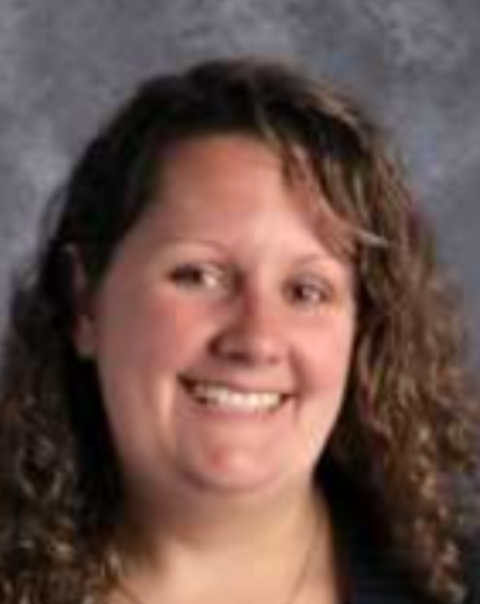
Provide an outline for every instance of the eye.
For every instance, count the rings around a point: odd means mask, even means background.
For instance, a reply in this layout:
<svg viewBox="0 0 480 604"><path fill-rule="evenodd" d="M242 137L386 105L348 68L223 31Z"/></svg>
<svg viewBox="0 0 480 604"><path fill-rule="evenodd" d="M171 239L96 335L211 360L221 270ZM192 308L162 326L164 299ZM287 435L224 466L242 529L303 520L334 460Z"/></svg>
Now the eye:
<svg viewBox="0 0 480 604"><path fill-rule="evenodd" d="M332 297L332 292L330 287L322 281L310 278L296 280L289 284L287 291L287 297L290 303L296 306L304 307L306 309L313 309L330 301Z"/></svg>
<svg viewBox="0 0 480 604"><path fill-rule="evenodd" d="M191 262L175 267L170 274L170 279L176 284L184 289L214 291L225 291L231 288L231 279L227 271L222 267L212 264L206 263L195 263Z"/></svg>

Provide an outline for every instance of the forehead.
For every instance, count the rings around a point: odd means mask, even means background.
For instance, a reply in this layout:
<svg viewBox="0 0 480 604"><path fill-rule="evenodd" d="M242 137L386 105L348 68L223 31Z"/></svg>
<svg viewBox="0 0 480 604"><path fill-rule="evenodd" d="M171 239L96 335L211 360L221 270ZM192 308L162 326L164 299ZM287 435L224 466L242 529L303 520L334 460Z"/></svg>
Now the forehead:
<svg viewBox="0 0 480 604"><path fill-rule="evenodd" d="M169 204L174 205L195 198L196 191L203 189L204 194L223 195L225 202L220 209L221 213L228 211L227 199L237 199L240 203L253 194L260 205L276 194L278 198L285 198L294 206L295 212L300 213L314 230L319 240L337 256L341 256L343 260L351 260L353 242L351 226L341 217L320 186L320 178L306 152L294 144L278 144L274 141L266 141L251 135L232 133L204 135L177 142L164 154L158 165L152 201L159 205Z"/></svg>

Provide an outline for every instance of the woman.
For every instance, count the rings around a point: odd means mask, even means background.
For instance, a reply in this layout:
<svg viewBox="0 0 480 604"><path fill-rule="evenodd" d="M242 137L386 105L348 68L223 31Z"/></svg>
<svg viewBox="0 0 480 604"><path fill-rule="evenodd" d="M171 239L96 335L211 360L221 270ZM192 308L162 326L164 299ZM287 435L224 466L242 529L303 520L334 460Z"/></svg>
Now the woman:
<svg viewBox="0 0 480 604"><path fill-rule="evenodd" d="M473 428L480 412L465 377L456 311L435 259L431 238L395 162L388 155L378 131L353 103L323 84L314 84L287 68L258 61L216 61L146 82L84 151L52 212L42 252L17 286L4 356L0 413L1 471L1 601L6 604L33 603L171 604L275 602L289 604L357 602L460 602L474 597L468 582L471 527L455 486L478 467Z"/></svg>

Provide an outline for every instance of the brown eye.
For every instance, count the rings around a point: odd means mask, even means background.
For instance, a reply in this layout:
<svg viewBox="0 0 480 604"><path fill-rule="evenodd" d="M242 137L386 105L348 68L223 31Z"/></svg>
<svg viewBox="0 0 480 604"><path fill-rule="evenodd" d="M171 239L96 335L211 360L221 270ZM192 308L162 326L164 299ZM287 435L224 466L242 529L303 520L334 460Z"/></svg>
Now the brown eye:
<svg viewBox="0 0 480 604"><path fill-rule="evenodd" d="M174 283L183 288L202 291L225 291L229 286L229 279L225 270L220 267L210 264L205 264L189 263L176 267L170 274L170 278Z"/></svg>
<svg viewBox="0 0 480 604"><path fill-rule="evenodd" d="M331 297L328 287L322 282L310 279L308 280L300 280L292 282L287 289L287 296L290 303L296 306L303 307L306 309L313 309L329 301Z"/></svg>

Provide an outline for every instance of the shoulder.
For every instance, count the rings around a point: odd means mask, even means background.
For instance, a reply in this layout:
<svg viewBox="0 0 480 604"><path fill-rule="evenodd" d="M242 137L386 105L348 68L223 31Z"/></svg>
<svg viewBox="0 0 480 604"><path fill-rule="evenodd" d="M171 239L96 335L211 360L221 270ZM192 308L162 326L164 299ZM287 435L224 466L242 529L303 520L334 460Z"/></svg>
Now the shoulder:
<svg viewBox="0 0 480 604"><path fill-rule="evenodd" d="M349 604L432 604L432 600L416 587L416 583L405 569L395 561L375 529L376 520L365 500L341 475L328 475L328 480L323 482L330 505L338 547L347 566L351 591ZM480 604L480 529L463 541L463 554L467 592L463 604Z"/></svg>
<svg viewBox="0 0 480 604"><path fill-rule="evenodd" d="M342 567L342 573L345 578L348 596L347 600L348 604L433 604L426 594L420 592L409 573L393 558L378 526L377 518L358 491L340 477L328 476L327 494L333 519L334 531Z"/></svg>
<svg viewBox="0 0 480 604"><path fill-rule="evenodd" d="M468 595L466 600L466 604L480 604L480 532L475 535L475 538L470 539L466 548L465 549L465 565L468 590Z"/></svg>

